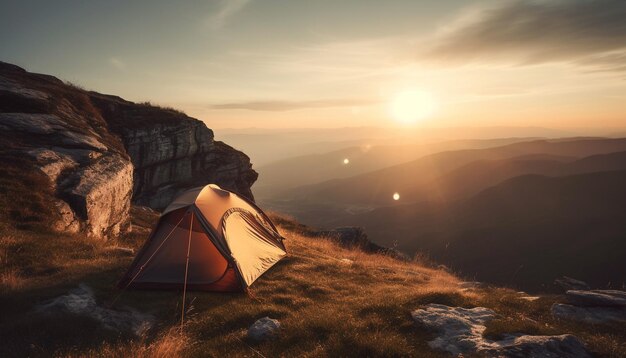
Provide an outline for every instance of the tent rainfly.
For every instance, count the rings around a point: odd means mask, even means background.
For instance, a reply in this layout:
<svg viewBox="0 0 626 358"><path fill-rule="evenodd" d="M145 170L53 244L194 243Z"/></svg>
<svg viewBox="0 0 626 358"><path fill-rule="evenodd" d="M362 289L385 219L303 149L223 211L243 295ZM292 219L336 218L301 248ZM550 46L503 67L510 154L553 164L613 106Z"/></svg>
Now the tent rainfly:
<svg viewBox="0 0 626 358"><path fill-rule="evenodd" d="M232 292L245 290L261 275L287 254L282 238L273 224L260 208L251 202L214 184L185 191L166 208L142 249L138 253L119 285L123 288L152 289L175 289Z"/></svg>

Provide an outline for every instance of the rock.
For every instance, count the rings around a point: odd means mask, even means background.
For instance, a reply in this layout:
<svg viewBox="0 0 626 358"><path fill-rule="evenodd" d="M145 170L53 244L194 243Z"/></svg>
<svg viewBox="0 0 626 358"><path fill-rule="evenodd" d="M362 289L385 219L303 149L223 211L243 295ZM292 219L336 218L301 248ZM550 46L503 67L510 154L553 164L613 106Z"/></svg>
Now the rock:
<svg viewBox="0 0 626 358"><path fill-rule="evenodd" d="M60 219L54 223L53 229L60 232L77 233L80 229L80 223L74 212L70 207L67 202L60 200L53 200L53 204L56 206L57 211L60 215Z"/></svg>
<svg viewBox="0 0 626 358"><path fill-rule="evenodd" d="M480 307L469 309L457 307L452 307L436 304L429 304L423 309L418 309L412 312L411 314L414 321L438 332L439 334L437 338L429 342L429 346L435 349L443 350L455 355L482 350L491 347L491 343L483 339L482 335L486 328L484 324L495 317L495 312L489 309Z"/></svg>
<svg viewBox="0 0 626 358"><path fill-rule="evenodd" d="M175 110L128 102L118 97L91 93L90 100L97 106L113 132L119 135L135 168L134 175L133 199L135 203L157 209L163 209L181 192L189 188L213 183L253 200L251 188L258 175L252 168L249 157L227 145L214 139L214 133L202 122Z"/></svg>
<svg viewBox="0 0 626 358"><path fill-rule="evenodd" d="M248 339L255 342L259 342L274 338L277 336L280 330L281 326L279 321L268 317L264 317L254 322L249 328L247 334Z"/></svg>
<svg viewBox="0 0 626 358"><path fill-rule="evenodd" d="M468 281L466 282L460 282L459 284L459 288L464 290L479 289L486 287L484 286L486 285L482 282L474 281Z"/></svg>
<svg viewBox="0 0 626 358"><path fill-rule="evenodd" d="M376 253L380 253L401 259L406 259L405 255L395 250L378 245L370 241L364 229L360 227L341 227L330 230L310 231L307 235L321 237L328 237L337 241L342 246L351 249L358 249L367 252Z"/></svg>
<svg viewBox="0 0 626 358"><path fill-rule="evenodd" d="M339 262L345 265L350 266L354 263L354 261L346 258L342 258L344 259L340 259Z"/></svg>
<svg viewBox="0 0 626 358"><path fill-rule="evenodd" d="M481 307L471 308L452 307L436 304L430 304L421 309L417 309L411 313L415 322L437 332L438 336L427 344L432 348L442 350L457 356L477 354L486 356L503 357L590 357L582 343L575 337L569 335L553 336L506 335L502 340L496 341L483 338L485 324L496 316L495 312L489 309Z"/></svg>
<svg viewBox="0 0 626 358"><path fill-rule="evenodd" d="M541 298L538 296L533 296L523 295L518 297L519 299L531 302L535 301Z"/></svg>
<svg viewBox="0 0 626 358"><path fill-rule="evenodd" d="M587 291L579 290L570 290L566 292L566 298L569 303L576 306L591 307L626 307L626 291L612 290L591 290Z"/></svg>
<svg viewBox="0 0 626 358"><path fill-rule="evenodd" d="M92 237L103 238L113 237L130 229L129 202L132 192L132 165L119 139L107 130L107 124L89 103L86 92L69 86L54 77L29 73L16 66L0 63L0 145L8 150L1 154L14 158L23 157L21 171L39 171L47 177L52 188L51 197L46 197L48 209L57 214L51 225L53 229L63 232L74 233L81 231ZM3 165L11 165L10 161L0 159ZM46 191L42 188L35 188L39 193Z"/></svg>
<svg viewBox="0 0 626 358"><path fill-rule="evenodd" d="M617 322L626 322L626 292L617 290L591 290L587 291L579 290L570 290L566 292L566 298L569 304L556 303L551 307L551 311L554 316L558 318L572 320L594 324L603 324Z"/></svg>
<svg viewBox="0 0 626 358"><path fill-rule="evenodd" d="M486 349L480 353L486 356L501 357L517 357L521 358L532 357L556 358L567 357L575 358L582 357L591 357L579 339L574 336L566 334L557 336L531 336L527 335L519 336L513 336L497 342L498 347Z"/></svg>
<svg viewBox="0 0 626 358"><path fill-rule="evenodd" d="M593 324L603 324L617 322L626 322L626 308L620 307L580 307L567 304L556 303L552 305L551 310L552 315L557 318L571 320Z"/></svg>
<svg viewBox="0 0 626 358"><path fill-rule="evenodd" d="M567 276L563 276L554 280L554 284L561 288L565 291L570 290L589 290L590 288L587 283Z"/></svg>
<svg viewBox="0 0 626 358"><path fill-rule="evenodd" d="M103 156L88 166L77 171L67 178L74 185L66 196L69 202L75 209L77 215L85 221L85 229L88 235L94 237L116 238L119 234L130 230L130 220L117 220L121 218L129 218L130 202L132 194L132 177L133 169L131 163L116 156Z"/></svg>
<svg viewBox="0 0 626 358"><path fill-rule="evenodd" d="M36 312L42 314L64 314L69 313L89 317L101 323L104 328L117 331L131 332L139 336L151 328L155 320L153 316L141 313L133 309L129 308L122 310L115 310L98 306L93 292L86 284L80 284L78 288L72 290L66 295L60 296L35 308Z"/></svg>
<svg viewBox="0 0 626 358"><path fill-rule="evenodd" d="M202 122L175 110L126 101L121 98L87 91L67 84L51 76L30 73L19 67L0 62L0 149L0 165L8 166L24 157L15 173L38 171L45 174L52 188L45 198L48 208L57 214L50 226L59 231L73 233L80 231L97 238L111 238L130 230L130 201L161 209L168 205L174 196L188 188L214 183L252 199L251 186L257 177L247 156L223 143L214 140L213 132ZM16 206L6 210L18 212L22 209Z"/></svg>

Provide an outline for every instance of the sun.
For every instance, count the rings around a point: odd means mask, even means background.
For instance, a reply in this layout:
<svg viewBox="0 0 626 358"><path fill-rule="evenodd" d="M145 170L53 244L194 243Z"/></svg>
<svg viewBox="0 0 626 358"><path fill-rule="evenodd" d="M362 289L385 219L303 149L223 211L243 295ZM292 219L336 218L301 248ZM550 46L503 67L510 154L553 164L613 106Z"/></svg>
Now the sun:
<svg viewBox="0 0 626 358"><path fill-rule="evenodd" d="M420 90L408 90L399 93L394 97L390 105L391 116L397 121L406 124L412 124L433 114L437 107L436 99L428 92Z"/></svg>

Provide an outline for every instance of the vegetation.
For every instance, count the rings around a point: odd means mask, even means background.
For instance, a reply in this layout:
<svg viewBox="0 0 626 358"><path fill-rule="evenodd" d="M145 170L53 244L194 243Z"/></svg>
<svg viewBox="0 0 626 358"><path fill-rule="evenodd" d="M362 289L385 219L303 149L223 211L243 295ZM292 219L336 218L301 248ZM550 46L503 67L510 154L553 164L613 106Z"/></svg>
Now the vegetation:
<svg viewBox="0 0 626 358"><path fill-rule="evenodd" d="M221 294L189 292L184 330L179 330L181 292L121 291L113 288L133 258L116 246L139 248L156 218L154 211L133 207L134 233L114 242L93 241L82 237L12 229L3 230L0 241L1 284L0 303L0 335L3 339L0 356L100 356L104 357L241 356L441 356L440 352L432 351L427 344L434 334L414 325L409 312L425 304L434 303L468 307L482 306L494 309L501 316L489 324L487 334L493 337L506 333L554 334L571 333L581 338L594 352L607 356L626 356L626 330L615 327L595 327L554 320L548 309L560 297L547 296L534 301L520 300L520 294L507 289L493 288L464 290L459 288L460 280L452 274L417 262L399 261L390 257L342 248L330 239L308 237L308 229L285 218L274 218L286 239L289 255L255 283L249 294ZM33 313L33 306L65 293L83 282L93 288L100 305L127 306L156 315L159 322L152 331L141 337L106 330L93 320L80 316L46 317ZM246 330L255 320L265 316L278 319L283 327L280 338L256 345L246 340Z"/></svg>

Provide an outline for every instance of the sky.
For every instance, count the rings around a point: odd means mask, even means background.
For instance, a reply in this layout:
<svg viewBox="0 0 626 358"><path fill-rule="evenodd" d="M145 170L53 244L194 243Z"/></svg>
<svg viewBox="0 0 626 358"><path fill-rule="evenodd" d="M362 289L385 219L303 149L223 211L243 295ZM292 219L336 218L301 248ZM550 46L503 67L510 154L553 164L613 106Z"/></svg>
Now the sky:
<svg viewBox="0 0 626 358"><path fill-rule="evenodd" d="M0 59L36 72L46 73L99 92L119 95L133 101L144 101L179 108L213 128L249 128L388 126L462 127L469 126L538 126L556 128L626 128L626 0L528 0L524 1L422 0L266 0L138 1L0 0ZM425 95L429 103L409 103L406 111L418 118L407 122L398 117L394 105L409 92ZM419 111L423 106L430 108L427 114Z"/></svg>

